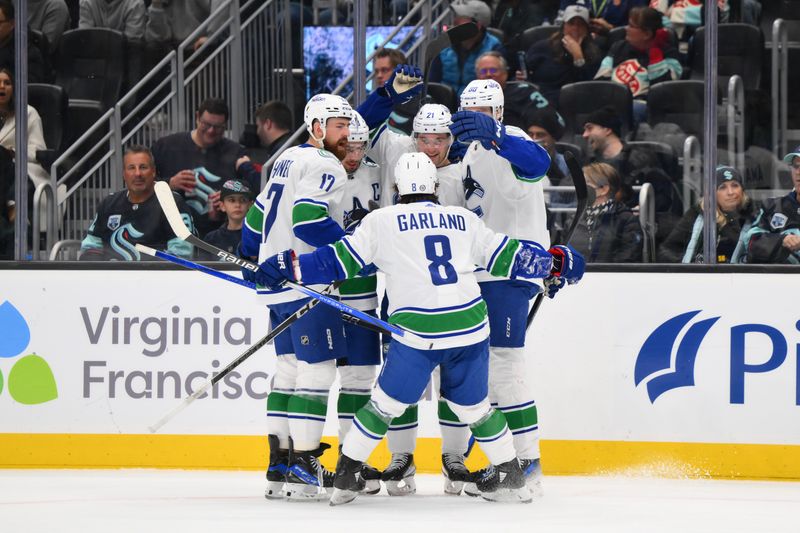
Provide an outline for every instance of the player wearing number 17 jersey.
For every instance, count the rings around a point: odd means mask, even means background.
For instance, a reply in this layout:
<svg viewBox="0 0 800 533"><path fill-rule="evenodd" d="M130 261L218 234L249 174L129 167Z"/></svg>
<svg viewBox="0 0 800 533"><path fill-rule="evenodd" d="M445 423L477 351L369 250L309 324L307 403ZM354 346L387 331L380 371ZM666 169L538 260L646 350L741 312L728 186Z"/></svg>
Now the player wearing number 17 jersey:
<svg viewBox="0 0 800 533"><path fill-rule="evenodd" d="M438 205L435 194L437 181L435 166L424 153L411 153L402 155L394 172L401 203L369 213L352 235L297 259L289 249L261 263L255 279L275 288L286 278L309 284L353 277L371 262L385 273L390 305L389 321L433 342L432 349L421 349L406 345L403 337L393 336L383 369L368 404L359 409L345 439L337 467L331 505L349 503L364 488L363 463L388 430L389 422L419 400L436 365L441 371L440 394L460 420L466 422L499 474L476 481L486 500L531 501L504 414L492 408L488 400L489 318L473 271L476 264L483 265L490 274L505 277L539 278L554 275L576 283L583 273L582 258L566 246L549 252L534 242L521 242L489 229L477 216L461 207Z"/></svg>
<svg viewBox="0 0 800 533"><path fill-rule="evenodd" d="M241 255L261 260L289 247L307 252L339 240L343 235L344 194L347 176L341 162L345 158L353 110L344 98L334 95L320 94L313 97L305 106L304 119L310 135L306 143L289 149L275 162L266 186L247 215L242 234ZM318 459L327 446L320 443L326 415L328 395L336 374L336 360L347 355L346 343L339 311L319 304L274 340L277 357L275 382L267 400L270 463L267 474L266 498L321 499L332 484L333 474L322 467ZM272 328L309 301L300 293L286 289L273 290L261 286L258 291L269 308Z"/></svg>

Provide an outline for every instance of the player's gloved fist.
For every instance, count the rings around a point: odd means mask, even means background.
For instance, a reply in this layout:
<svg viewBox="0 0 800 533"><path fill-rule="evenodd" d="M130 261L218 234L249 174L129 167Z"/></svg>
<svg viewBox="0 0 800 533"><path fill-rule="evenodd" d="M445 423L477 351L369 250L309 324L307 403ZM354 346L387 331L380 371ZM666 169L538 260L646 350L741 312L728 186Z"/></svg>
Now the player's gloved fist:
<svg viewBox="0 0 800 533"><path fill-rule="evenodd" d="M368 210L361 208L355 208L351 211L345 213L344 220L344 230L347 235L352 235L355 230L360 224L361 220L370 212Z"/></svg>
<svg viewBox="0 0 800 533"><path fill-rule="evenodd" d="M451 144L448 154L448 160L452 163L457 163L461 161L466 153L467 149L470 145L456 141Z"/></svg>
<svg viewBox="0 0 800 533"><path fill-rule="evenodd" d="M296 281L294 262L297 259L292 249L286 250L268 258L259 265L259 269L255 273L255 280L257 284L264 286L272 290L276 290L280 289L286 280L292 281Z"/></svg>
<svg viewBox="0 0 800 533"><path fill-rule="evenodd" d="M488 150L500 148L506 136L505 126L491 117L482 113L471 111L460 111L452 115L452 123L450 127L451 132L458 140L464 142L479 141L484 148Z"/></svg>
<svg viewBox="0 0 800 533"><path fill-rule="evenodd" d="M568 284L573 284L578 282L582 279L585 269L585 261L584 257L569 245L557 245L549 249L549 253L552 254L553 264L551 272L553 276L564 278Z"/></svg>
<svg viewBox="0 0 800 533"><path fill-rule="evenodd" d="M543 278L549 276L551 272L553 264L553 256L549 253L540 245L532 241L520 241L520 247L516 254L512 268L510 277L514 279L518 277L530 279L533 278Z"/></svg>
<svg viewBox="0 0 800 533"><path fill-rule="evenodd" d="M241 267L242 278L246 281L253 283L256 283L255 272L245 267ZM237 249L237 256L248 261L252 261L254 259L252 257L242 252L241 243L240 243Z"/></svg>
<svg viewBox="0 0 800 533"><path fill-rule="evenodd" d="M393 103L398 104L405 103L412 99L422 91L423 75L421 70L417 67L405 64L402 64L397 66L391 76L386 82L384 86Z"/></svg>
<svg viewBox="0 0 800 533"><path fill-rule="evenodd" d="M553 276L549 276L543 280L545 294L551 299L555 297L556 293L567 284L565 278Z"/></svg>

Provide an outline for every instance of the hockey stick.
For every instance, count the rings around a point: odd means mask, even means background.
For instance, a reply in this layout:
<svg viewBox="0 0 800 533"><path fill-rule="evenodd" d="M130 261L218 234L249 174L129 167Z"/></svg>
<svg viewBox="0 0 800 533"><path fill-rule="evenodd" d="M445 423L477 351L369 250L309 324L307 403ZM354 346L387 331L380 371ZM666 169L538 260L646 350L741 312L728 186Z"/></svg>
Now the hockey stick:
<svg viewBox="0 0 800 533"><path fill-rule="evenodd" d="M436 37L427 44L424 51L424 59L423 88L420 99L420 106L425 104L428 92L429 75L432 63L437 56L445 49L477 35L479 28L475 22L470 22L450 28Z"/></svg>
<svg viewBox="0 0 800 533"><path fill-rule="evenodd" d="M165 252L148 247L137 243L135 246L139 252L171 262L218 278L254 290L256 289L256 284L189 260L184 259ZM384 330L373 324L367 323L358 318L343 312L342 313L342 319L349 323L377 332L381 332ZM336 286L342 283L337 281ZM327 288L323 293L328 293ZM318 303L319 300L312 300Z"/></svg>
<svg viewBox="0 0 800 533"><path fill-rule="evenodd" d="M223 261L233 263L254 272L259 271L259 265L241 258L206 242L192 234L184 223L174 199L172 191L167 182L160 181L155 184L155 191L157 199L173 231L177 237L193 245L210 253ZM433 343L404 329L380 320L324 294L303 285L287 280L285 285L302 293L312 298L320 300L324 303L379 328L384 332L401 337L409 344L421 349L433 349Z"/></svg>
<svg viewBox="0 0 800 533"><path fill-rule="evenodd" d="M568 244L577 226L579 220L582 216L586 208L588 195L586 181L581 167L577 160L571 152L567 151L564 155L566 164L573 179L577 202L575 215L570 224L562 240L564 244ZM530 326L541 305L544 300L544 291L538 293L526 320L526 331Z"/></svg>
<svg viewBox="0 0 800 533"><path fill-rule="evenodd" d="M268 334L250 347L209 380L204 383L200 388L184 399L181 403L148 428L151 433L155 433L168 422L195 400L207 392L217 383L252 355L264 346L269 343L317 305L320 301L312 299L293 314L271 330ZM334 290L339 282L329 285L325 290L330 291ZM159 252L151 248L143 247L154 252Z"/></svg>

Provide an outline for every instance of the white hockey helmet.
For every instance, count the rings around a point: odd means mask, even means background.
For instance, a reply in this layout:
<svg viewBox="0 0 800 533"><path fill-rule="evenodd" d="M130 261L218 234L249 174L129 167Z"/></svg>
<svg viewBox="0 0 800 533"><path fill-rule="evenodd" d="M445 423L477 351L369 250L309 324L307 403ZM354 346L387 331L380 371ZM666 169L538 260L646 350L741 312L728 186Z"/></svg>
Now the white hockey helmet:
<svg viewBox="0 0 800 533"><path fill-rule="evenodd" d="M325 139L327 121L331 118L343 118L352 120L354 111L346 99L340 96L324 93L320 93L311 98L306 105L304 111L304 121L307 129L311 136L317 141L321 141ZM313 125L314 121L319 121L322 132L322 137L318 139L313 135Z"/></svg>
<svg viewBox="0 0 800 533"><path fill-rule="evenodd" d="M440 104L431 103L423 105L414 118L413 123L413 134L428 133L444 133L451 134L449 127L452 123L450 110L445 106Z"/></svg>
<svg viewBox="0 0 800 533"><path fill-rule="evenodd" d="M461 94L460 99L460 109L480 107L491 107L495 119L502 122L504 105L504 96L502 87L495 81L488 78L483 80L474 80L467 85Z"/></svg>
<svg viewBox="0 0 800 533"><path fill-rule="evenodd" d="M348 142L368 142L369 138L369 129L364 119L357 111L353 110L353 115L349 127L349 132Z"/></svg>
<svg viewBox="0 0 800 533"><path fill-rule="evenodd" d="M402 196L412 194L436 194L438 182L437 168L426 154L421 152L404 153L399 159L395 167L395 180L399 195Z"/></svg>

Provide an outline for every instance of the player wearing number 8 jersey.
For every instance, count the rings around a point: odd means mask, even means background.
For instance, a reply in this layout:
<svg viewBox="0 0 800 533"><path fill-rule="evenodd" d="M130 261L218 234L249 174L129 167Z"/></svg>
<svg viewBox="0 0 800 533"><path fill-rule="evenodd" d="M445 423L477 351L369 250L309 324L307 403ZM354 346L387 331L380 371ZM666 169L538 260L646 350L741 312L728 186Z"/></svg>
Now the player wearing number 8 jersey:
<svg viewBox="0 0 800 533"><path fill-rule="evenodd" d="M483 265L490 274L504 277L541 278L554 275L576 283L583 274L583 259L567 246L548 250L533 242L521 242L489 229L476 215L458 206L440 206L436 201L436 168L424 153L403 154L394 172L402 203L369 213L354 233L333 244L296 258L290 249L263 261L255 278L269 287L279 287L284 278L311 284L352 277L371 262L385 273L390 305L388 321L433 341L433 349L422 350L403 344L403 339L394 336L376 387L368 404L356 413L352 429L346 436L337 468L332 505L350 502L364 486L362 464L385 434L390 421L420 399L436 365L441 369L440 395L461 421L466 422L499 474L476 481L486 500L531 501L504 415L490 406L488 398L489 320L474 272L475 264Z"/></svg>
<svg viewBox="0 0 800 533"><path fill-rule="evenodd" d="M321 94L313 97L306 105L304 117L309 136L306 143L289 149L275 162L265 189L259 194L245 221L240 252L243 257L262 260L288 247L308 252L338 240L344 235L343 222L347 176L341 162L346 156L350 122L354 112L346 100L336 95ZM328 393L336 374L336 360L348 355L340 313L329 306L316 306L275 339L277 358L275 379L267 401L270 460L267 476L266 498L322 499L332 484L333 473L322 468L318 458L328 445L320 444L327 408ZM295 291L259 287L258 291L269 308L272 327L279 324L309 300ZM243 269L243 275L249 279L253 274Z"/></svg>

